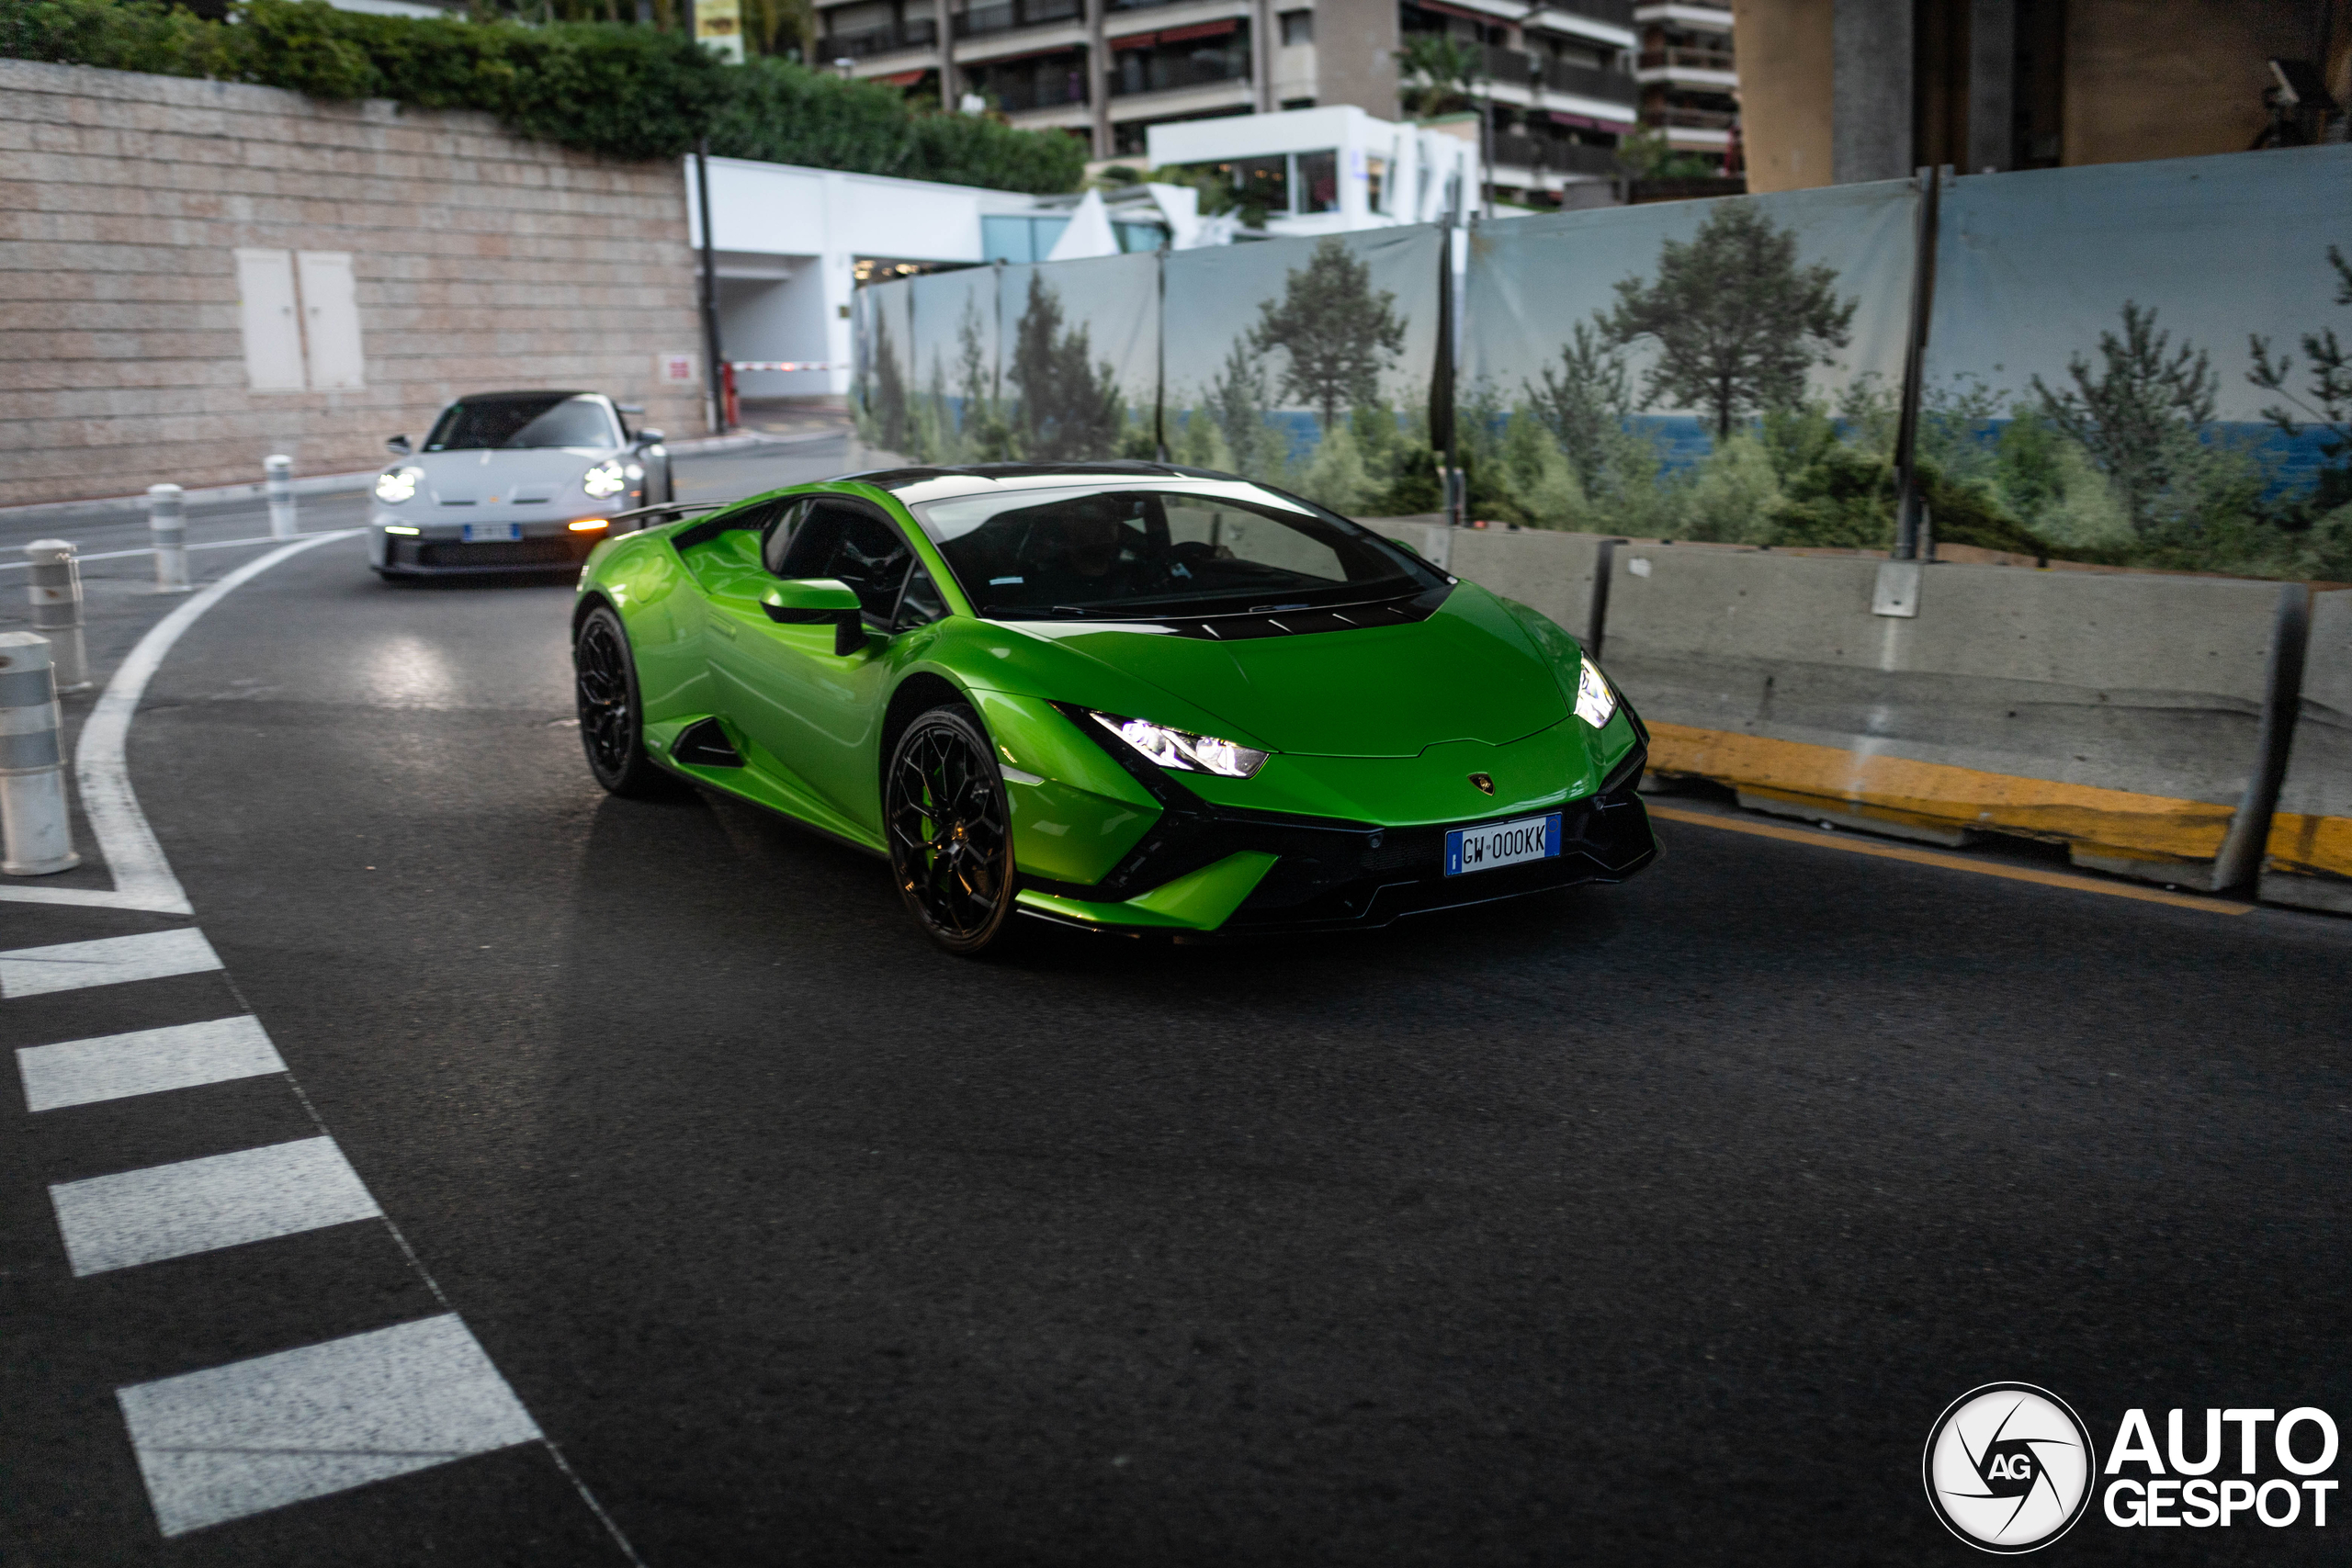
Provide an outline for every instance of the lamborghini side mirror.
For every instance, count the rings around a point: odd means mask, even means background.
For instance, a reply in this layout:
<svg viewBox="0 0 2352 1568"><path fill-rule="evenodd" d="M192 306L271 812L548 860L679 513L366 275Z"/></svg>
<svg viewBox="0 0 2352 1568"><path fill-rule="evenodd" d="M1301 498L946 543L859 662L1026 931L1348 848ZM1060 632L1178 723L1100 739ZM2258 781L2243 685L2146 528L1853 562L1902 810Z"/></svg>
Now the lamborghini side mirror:
<svg viewBox="0 0 2352 1568"><path fill-rule="evenodd" d="M398 434L386 438L385 446L393 456L403 457L411 456L413 449L409 437L404 434Z"/></svg>
<svg viewBox="0 0 2352 1568"><path fill-rule="evenodd" d="M854 591L836 579L799 579L780 581L763 596L763 608L772 621L781 624L831 624L835 626L834 654L843 658L865 647L868 635L864 625L862 606Z"/></svg>

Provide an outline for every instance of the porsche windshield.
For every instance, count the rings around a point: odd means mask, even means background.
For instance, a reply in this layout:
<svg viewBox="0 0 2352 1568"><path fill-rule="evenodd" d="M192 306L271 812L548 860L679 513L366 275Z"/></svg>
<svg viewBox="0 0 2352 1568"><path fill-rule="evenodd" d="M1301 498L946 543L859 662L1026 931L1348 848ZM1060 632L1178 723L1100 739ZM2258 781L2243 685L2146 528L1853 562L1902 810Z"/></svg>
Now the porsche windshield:
<svg viewBox="0 0 2352 1568"><path fill-rule="evenodd" d="M600 400L572 393L470 398L452 404L443 412L426 441L424 451L571 447L605 448L616 443L610 415Z"/></svg>
<svg viewBox="0 0 2352 1568"><path fill-rule="evenodd" d="M1103 616L1117 618L1238 614L1418 594L1436 580L1406 553L1351 523L1248 484L1214 481L1182 488L1102 487L966 496L923 503L914 508L980 615L996 619Z"/></svg>

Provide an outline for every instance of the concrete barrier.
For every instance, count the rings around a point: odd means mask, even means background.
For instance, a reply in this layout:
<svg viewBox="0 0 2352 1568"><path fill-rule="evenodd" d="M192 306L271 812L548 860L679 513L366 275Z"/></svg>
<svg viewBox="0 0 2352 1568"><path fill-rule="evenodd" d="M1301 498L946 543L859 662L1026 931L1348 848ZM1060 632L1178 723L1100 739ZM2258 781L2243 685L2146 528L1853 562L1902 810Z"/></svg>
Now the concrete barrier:
<svg viewBox="0 0 2352 1568"><path fill-rule="evenodd" d="M1613 536L1545 530L1448 528L1441 516L1363 519L1366 525L1409 547L1427 559L1459 577L1532 607L1583 641L1598 657L1604 637L1611 556L1624 542Z"/></svg>
<svg viewBox="0 0 2352 1568"><path fill-rule="evenodd" d="M1753 808L1953 845L1989 831L2064 843L2075 864L2209 890L2252 878L2267 825L2266 758L2280 749L2284 715L2264 726L2278 654L2299 633L2302 586L2170 575L2107 576L1936 563L1924 570L1915 615L1871 612L1881 562L1649 544L1616 550L1608 601L1607 666L1651 726L1655 773L1717 780Z"/></svg>
<svg viewBox="0 0 2352 1568"><path fill-rule="evenodd" d="M2342 913L2352 913L2352 589L2314 594L2291 750L2269 832L2258 891L2265 900Z"/></svg>

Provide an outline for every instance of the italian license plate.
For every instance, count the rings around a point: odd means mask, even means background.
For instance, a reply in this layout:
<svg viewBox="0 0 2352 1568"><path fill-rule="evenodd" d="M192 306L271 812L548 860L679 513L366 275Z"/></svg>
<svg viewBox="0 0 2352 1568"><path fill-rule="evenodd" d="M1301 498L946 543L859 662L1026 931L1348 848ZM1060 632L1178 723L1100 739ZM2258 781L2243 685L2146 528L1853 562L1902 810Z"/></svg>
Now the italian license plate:
<svg viewBox="0 0 2352 1568"><path fill-rule="evenodd" d="M463 525L463 542L515 542L520 540L520 525L514 523L491 523L487 524L468 524Z"/></svg>
<svg viewBox="0 0 2352 1568"><path fill-rule="evenodd" d="M1448 877L1532 861L1559 857L1563 814L1554 814L1453 830L1446 834L1444 873Z"/></svg>

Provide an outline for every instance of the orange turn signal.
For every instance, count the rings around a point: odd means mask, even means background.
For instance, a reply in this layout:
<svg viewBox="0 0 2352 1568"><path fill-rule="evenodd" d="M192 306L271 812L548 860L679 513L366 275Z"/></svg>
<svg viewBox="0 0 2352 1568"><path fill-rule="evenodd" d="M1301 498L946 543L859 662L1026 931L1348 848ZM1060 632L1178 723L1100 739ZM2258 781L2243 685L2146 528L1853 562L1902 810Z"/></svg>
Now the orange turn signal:
<svg viewBox="0 0 2352 1568"><path fill-rule="evenodd" d="M584 518L571 522L568 526L571 532L592 532L604 530L609 526L608 520L601 518Z"/></svg>

